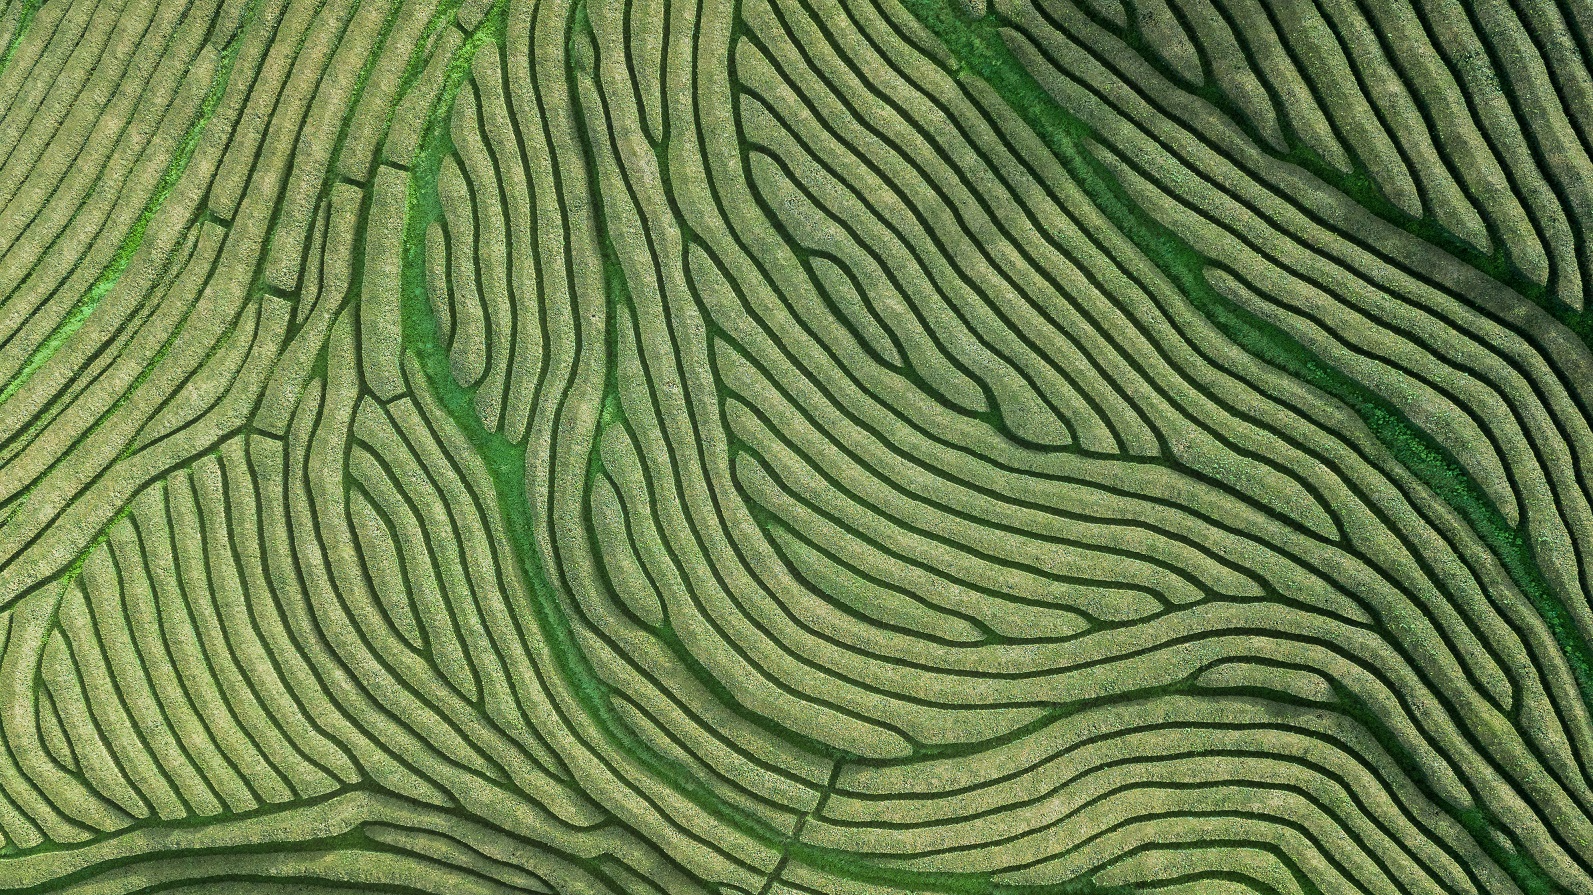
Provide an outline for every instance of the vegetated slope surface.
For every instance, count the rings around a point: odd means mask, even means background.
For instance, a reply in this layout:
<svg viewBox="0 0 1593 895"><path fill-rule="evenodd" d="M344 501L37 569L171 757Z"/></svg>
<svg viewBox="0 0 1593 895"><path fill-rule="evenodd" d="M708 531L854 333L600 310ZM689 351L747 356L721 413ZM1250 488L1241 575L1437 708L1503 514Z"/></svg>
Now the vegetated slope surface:
<svg viewBox="0 0 1593 895"><path fill-rule="evenodd" d="M1593 353L1593 11L1568 0L12 0L0 26L0 893L1115 893L1316 895L1593 892Z"/></svg>

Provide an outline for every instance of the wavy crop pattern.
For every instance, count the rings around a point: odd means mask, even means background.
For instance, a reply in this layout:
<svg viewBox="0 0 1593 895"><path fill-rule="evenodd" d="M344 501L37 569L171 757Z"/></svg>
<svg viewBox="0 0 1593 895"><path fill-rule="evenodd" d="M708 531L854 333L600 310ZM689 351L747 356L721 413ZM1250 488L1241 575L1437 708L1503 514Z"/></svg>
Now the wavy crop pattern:
<svg viewBox="0 0 1593 895"><path fill-rule="evenodd" d="M1576 0L15 0L0 13L0 893L704 893L708 895L1590 895L1593 883L1593 70L1593 10Z"/></svg>

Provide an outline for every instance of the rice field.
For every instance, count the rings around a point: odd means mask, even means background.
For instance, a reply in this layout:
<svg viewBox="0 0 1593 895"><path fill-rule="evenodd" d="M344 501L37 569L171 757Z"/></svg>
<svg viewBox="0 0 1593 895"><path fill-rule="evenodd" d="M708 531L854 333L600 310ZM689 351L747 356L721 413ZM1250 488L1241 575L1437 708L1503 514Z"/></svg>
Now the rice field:
<svg viewBox="0 0 1593 895"><path fill-rule="evenodd" d="M1593 869L1593 7L1566 0L13 0L0 6L0 893L812 895L1590 895Z"/></svg>

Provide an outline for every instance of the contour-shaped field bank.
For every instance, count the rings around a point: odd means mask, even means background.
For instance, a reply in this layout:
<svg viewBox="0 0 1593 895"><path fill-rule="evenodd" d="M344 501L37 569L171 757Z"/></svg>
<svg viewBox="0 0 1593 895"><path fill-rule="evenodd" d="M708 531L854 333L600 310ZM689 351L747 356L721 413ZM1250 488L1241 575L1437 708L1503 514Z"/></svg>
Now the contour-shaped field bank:
<svg viewBox="0 0 1593 895"><path fill-rule="evenodd" d="M1593 892L1593 224L1593 11L1569 0L14 0L0 10L0 893L702 893L706 895L1576 895Z"/></svg>

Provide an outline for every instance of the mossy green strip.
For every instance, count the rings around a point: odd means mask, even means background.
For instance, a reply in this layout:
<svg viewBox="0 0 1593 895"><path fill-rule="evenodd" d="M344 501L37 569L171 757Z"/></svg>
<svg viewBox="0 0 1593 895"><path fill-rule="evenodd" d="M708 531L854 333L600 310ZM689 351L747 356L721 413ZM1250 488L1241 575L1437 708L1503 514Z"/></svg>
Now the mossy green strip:
<svg viewBox="0 0 1593 895"><path fill-rule="evenodd" d="M444 87L411 171L404 242L403 291L404 344L420 365L436 398L486 463L526 585L534 597L535 619L582 707L609 742L710 815L771 848L788 850L789 857L826 872L864 883L952 895L1001 895L1020 892L1032 895L1128 895L1123 887L1101 887L1083 879L1056 886L1016 887L995 884L988 874L923 872L881 866L859 855L792 841L760 817L726 801L682 765L659 752L629 729L612 707L610 686L600 680L577 644L571 625L548 581L533 540L533 516L526 494L524 447L485 427L475 409L474 390L461 386L452 375L449 357L440 342L426 289L424 239L426 228L442 214L435 181L442 157L453 150L446 121L474 54L486 40L496 38L503 26L504 2L499 1L449 65ZM616 310L629 297L617 263L607 266L610 307ZM573 28L587 29L584 7L577 7ZM616 421L617 406L607 407L610 425Z"/></svg>
<svg viewBox="0 0 1593 895"><path fill-rule="evenodd" d="M107 266L85 294L51 333L34 351L20 370L0 392L0 404L5 404L67 340L80 329L115 285L141 244L150 222L162 206L189 163L204 129L214 113L227 87L243 33L256 14L260 0L253 0L239 27L220 54L215 75L197 116L177 146L172 160L158 182L154 192Z"/></svg>
<svg viewBox="0 0 1593 895"><path fill-rule="evenodd" d="M1593 653L1538 567L1520 531L1510 525L1499 510L1446 449L1377 394L1320 359L1282 329L1246 310L1215 290L1204 277L1209 261L1154 217L1136 205L1104 165L1085 149L1085 140L1094 138L1085 124L1062 108L1029 74L1001 40L992 16L974 21L953 10L945 0L904 0L906 6L951 47L965 67L985 80L1035 130L1106 217L1157 265L1187 299L1226 335L1254 355L1352 406L1390 452L1465 518L1544 617L1566 655L1585 700L1593 706Z"/></svg>
<svg viewBox="0 0 1593 895"><path fill-rule="evenodd" d="M1133 201L1109 170L1087 150L1086 140L1094 138L1087 125L1060 105L1030 74L1003 41L995 15L974 19L956 10L948 0L903 0L905 6L951 50L960 65L958 78L970 73L984 80L1037 133L1103 215L1138 247L1196 308L1224 334L1252 354L1351 406L1393 456L1458 512L1503 565L1513 581L1543 617L1567 659L1584 701L1593 706L1593 680L1589 648L1566 608L1547 583L1520 531L1515 529L1454 458L1428 433L1411 423L1386 400L1316 356L1281 328L1259 317L1217 292L1205 278L1209 260ZM1559 890L1527 856L1504 852L1490 836L1478 836L1478 841L1525 891L1537 894Z"/></svg>
<svg viewBox="0 0 1593 895"><path fill-rule="evenodd" d="M1512 258L1496 225L1483 220L1493 244L1491 252L1482 251L1434 217L1413 215L1390 200L1364 161L1347 145L1349 168L1347 173L1331 164L1302 138L1284 114L1276 120L1288 151L1276 152L1248 115L1210 74L1199 83L1188 80L1168 63L1143 32L1138 15L1131 15L1123 26L1086 7L1085 12L1096 25L1121 40L1178 89L1201 98L1227 116L1260 151L1303 168L1380 219L1432 245L1500 283L1545 310L1593 347L1593 319L1556 299L1545 286L1531 279ZM1282 97L1273 95L1273 102L1282 104Z"/></svg>
<svg viewBox="0 0 1593 895"><path fill-rule="evenodd" d="M24 0L20 9L19 18L16 30L0 58L0 73L4 72L9 65L22 41L28 32L29 28L36 13L42 4L42 0Z"/></svg>
<svg viewBox="0 0 1593 895"><path fill-rule="evenodd" d="M430 302L425 273L425 230L443 215L436 182L441 160L453 150L447 121L475 53L502 30L506 3L499 0L458 52L446 71L444 86L411 169L404 243L403 288L403 341L420 366L435 397L485 463L495 487L514 552L520 560L522 577L533 598L537 624L582 706L614 745L669 781L699 804L719 801L699 780L640 740L614 712L609 686L600 680L576 642L575 635L549 583L533 539L534 521L526 494L525 447L484 426L475 406L475 390L460 385L453 375L448 355L441 344ZM744 812L724 806L738 828L756 830L767 826Z"/></svg>

